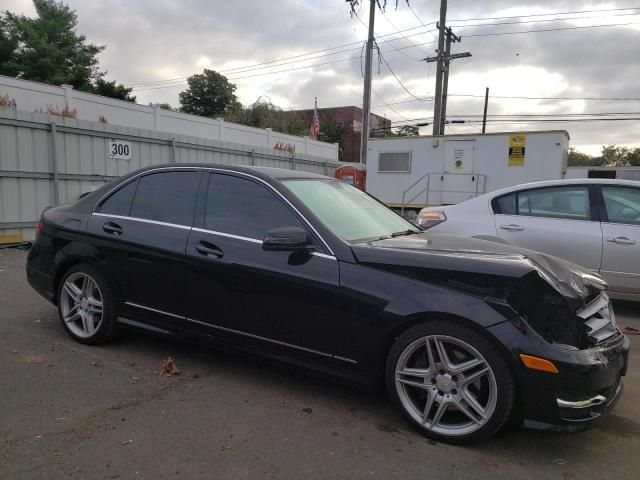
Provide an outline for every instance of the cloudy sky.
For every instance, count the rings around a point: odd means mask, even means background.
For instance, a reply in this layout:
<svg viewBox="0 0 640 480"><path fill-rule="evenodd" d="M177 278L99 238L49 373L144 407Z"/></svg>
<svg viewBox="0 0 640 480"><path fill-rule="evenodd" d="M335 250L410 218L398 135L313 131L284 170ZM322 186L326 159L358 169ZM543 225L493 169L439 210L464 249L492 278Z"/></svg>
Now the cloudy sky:
<svg viewBox="0 0 640 480"><path fill-rule="evenodd" d="M361 52L368 19L368 4L353 18L344 0L68 0L68 4L78 12L79 30L95 43L107 45L101 56L101 65L110 78L135 87L138 103L165 102L178 106L178 94L184 87L184 77L208 67L222 72L236 85L239 98L247 106L264 94L282 108L311 108L316 96L320 107L362 104ZM454 52L470 51L473 57L453 62L449 87L449 119L462 118L476 122L482 113L485 86L490 88L489 115L555 115L557 119L583 119L579 114L639 112L626 116L640 118L640 8L628 0L602 2L549 0L449 0L448 23L463 40L452 47ZM439 0L400 0L397 10L394 0L389 0L385 14L377 11L375 31L384 62L375 61L373 111L401 124L429 121L433 114L434 65L419 60L434 53ZM605 142L640 147L640 120L564 122L506 123L503 117L492 117L487 131L567 129L576 148L595 154ZM30 0L3 0L3 8L33 16L34 11ZM447 132L478 132L478 123L448 126ZM430 128L422 128L422 134L430 134Z"/></svg>

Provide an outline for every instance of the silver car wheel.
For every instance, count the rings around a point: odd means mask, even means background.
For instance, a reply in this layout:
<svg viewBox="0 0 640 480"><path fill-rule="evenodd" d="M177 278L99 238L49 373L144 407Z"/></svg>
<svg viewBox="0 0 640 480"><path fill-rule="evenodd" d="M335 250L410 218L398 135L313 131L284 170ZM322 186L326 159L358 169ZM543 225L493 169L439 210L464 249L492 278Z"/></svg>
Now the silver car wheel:
<svg viewBox="0 0 640 480"><path fill-rule="evenodd" d="M70 275L65 281L61 290L60 299L60 307L64 322L72 333L77 336L83 338L89 338L94 335L101 325L103 317L103 298L97 283L87 274L81 272L77 272Z"/></svg>
<svg viewBox="0 0 640 480"><path fill-rule="evenodd" d="M406 347L398 358L395 371L395 384L399 398L403 406L412 418L427 430L446 436L454 436L467 435L480 429L492 418L497 402L497 383L491 367L484 357L471 345L457 338L444 335L430 335L415 340Z"/></svg>

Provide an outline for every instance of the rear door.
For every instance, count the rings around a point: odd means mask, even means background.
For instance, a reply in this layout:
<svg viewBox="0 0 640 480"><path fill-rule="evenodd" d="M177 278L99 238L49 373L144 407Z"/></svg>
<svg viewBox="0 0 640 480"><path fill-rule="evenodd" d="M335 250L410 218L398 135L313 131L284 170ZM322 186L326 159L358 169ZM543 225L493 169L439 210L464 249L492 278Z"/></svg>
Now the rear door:
<svg viewBox="0 0 640 480"><path fill-rule="evenodd" d="M595 195L588 185L578 184L536 188L510 193L494 199L492 205L495 216L496 230L498 237L508 243L562 258L596 271L600 269L602 253L602 231L597 214L592 206Z"/></svg>
<svg viewBox="0 0 640 480"><path fill-rule="evenodd" d="M295 211L270 188L255 179L231 174L215 173L208 180L203 208L189 239L187 250L188 264L188 315L192 328L245 343L265 346L291 354L329 359L335 342L339 278L338 261L326 252ZM317 245L314 254L262 250L262 240L267 230L287 226L298 226L306 229L310 240Z"/></svg>
<svg viewBox="0 0 640 480"><path fill-rule="evenodd" d="M126 316L171 325L182 325L185 312L185 270L184 263L186 244L192 226L197 192L201 174L198 170L156 171L142 176L101 203L92 216L87 229L97 237L103 249L114 262L110 270L118 279L121 304L119 311ZM109 208L112 203L120 208ZM121 195L123 199L119 200L115 195ZM132 197L130 191L136 187ZM127 198L131 199L127 208Z"/></svg>
<svg viewBox="0 0 640 480"><path fill-rule="evenodd" d="M628 186L601 185L600 189L606 213L602 223L604 246L601 273L607 280L612 291L627 293L640 293L640 188Z"/></svg>

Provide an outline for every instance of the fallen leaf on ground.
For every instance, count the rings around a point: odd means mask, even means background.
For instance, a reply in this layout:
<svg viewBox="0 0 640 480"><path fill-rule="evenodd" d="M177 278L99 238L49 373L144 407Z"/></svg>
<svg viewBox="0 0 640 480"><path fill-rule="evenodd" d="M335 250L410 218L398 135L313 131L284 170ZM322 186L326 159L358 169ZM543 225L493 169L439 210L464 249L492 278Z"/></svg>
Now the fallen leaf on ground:
<svg viewBox="0 0 640 480"><path fill-rule="evenodd" d="M163 362L161 370L161 375L171 376L180 374L180 370L177 367L172 357L169 357Z"/></svg>

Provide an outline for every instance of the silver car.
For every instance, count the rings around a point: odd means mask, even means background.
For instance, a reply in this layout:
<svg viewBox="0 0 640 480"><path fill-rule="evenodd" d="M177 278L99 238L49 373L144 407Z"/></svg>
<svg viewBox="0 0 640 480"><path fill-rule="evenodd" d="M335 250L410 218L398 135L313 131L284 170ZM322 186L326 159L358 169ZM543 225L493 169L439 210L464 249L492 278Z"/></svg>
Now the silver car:
<svg viewBox="0 0 640 480"><path fill-rule="evenodd" d="M419 226L441 232L451 233L508 243L560 257L586 267L605 276L613 297L640 301L640 182L618 180L581 179L539 182L520 185L495 191L455 205L424 208L417 217Z"/></svg>

